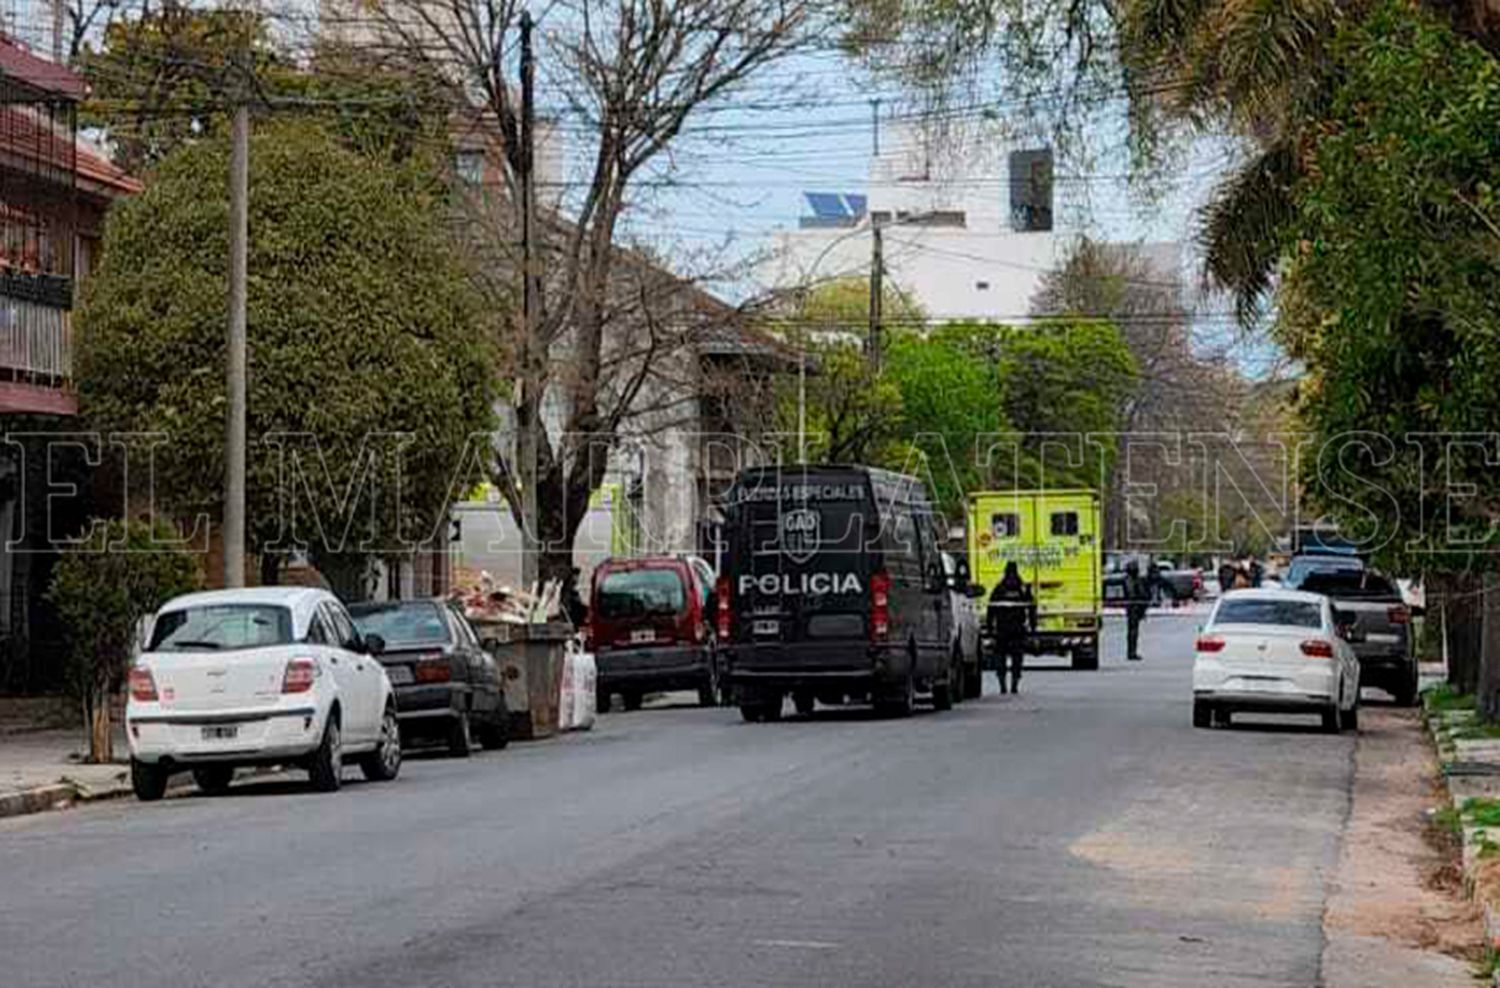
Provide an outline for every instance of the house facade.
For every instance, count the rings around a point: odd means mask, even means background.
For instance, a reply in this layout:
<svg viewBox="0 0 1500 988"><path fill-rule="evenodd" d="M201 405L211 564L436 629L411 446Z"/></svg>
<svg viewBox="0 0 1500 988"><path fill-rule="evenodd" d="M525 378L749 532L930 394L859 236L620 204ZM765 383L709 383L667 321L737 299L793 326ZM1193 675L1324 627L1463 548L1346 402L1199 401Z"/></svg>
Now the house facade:
<svg viewBox="0 0 1500 988"><path fill-rule="evenodd" d="M138 192L141 185L77 135L77 107L86 90L82 79L68 69L41 58L10 38L0 36L0 425L6 435L70 431L79 409L73 386L73 305L97 258L105 213L115 200ZM11 439L0 446L0 658L0 689L28 686L56 672L56 663L33 662L33 656L54 652L59 637L40 601L55 557L48 535L72 531L82 518L63 517L82 510L86 497L60 499L49 505L35 493L38 472L53 465L35 455L42 440ZM32 496L22 498L23 480Z"/></svg>

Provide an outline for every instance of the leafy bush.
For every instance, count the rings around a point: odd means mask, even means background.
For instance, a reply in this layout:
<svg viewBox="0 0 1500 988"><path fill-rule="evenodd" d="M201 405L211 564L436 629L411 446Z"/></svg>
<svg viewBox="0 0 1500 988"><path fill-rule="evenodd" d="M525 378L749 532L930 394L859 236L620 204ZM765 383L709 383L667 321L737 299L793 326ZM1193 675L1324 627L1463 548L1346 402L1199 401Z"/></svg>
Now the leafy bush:
<svg viewBox="0 0 1500 988"><path fill-rule="evenodd" d="M56 565L47 597L57 610L68 635L68 682L80 701L90 733L90 759L108 762L112 757L109 696L118 689L125 674L139 622L170 598L197 588L200 582L199 558L173 544L179 535L169 527L141 522L97 519L91 524L91 536L78 550L65 553Z"/></svg>

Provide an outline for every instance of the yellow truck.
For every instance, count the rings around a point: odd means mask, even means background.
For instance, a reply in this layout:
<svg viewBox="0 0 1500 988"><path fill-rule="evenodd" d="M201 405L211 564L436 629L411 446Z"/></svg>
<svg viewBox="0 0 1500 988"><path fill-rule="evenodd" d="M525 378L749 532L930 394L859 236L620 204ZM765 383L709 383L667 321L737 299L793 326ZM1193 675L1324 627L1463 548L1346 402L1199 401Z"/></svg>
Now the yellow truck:
<svg viewBox="0 0 1500 988"><path fill-rule="evenodd" d="M1074 669L1098 669L1102 589L1101 510L1099 492L1087 489L1056 490L979 492L969 497L966 529L967 547L972 579L983 587L986 594L975 602L982 620L988 596L1003 575L1007 562L1017 562L1022 579L1031 587L1037 604L1037 626L1028 646L1027 653L1068 655Z"/></svg>

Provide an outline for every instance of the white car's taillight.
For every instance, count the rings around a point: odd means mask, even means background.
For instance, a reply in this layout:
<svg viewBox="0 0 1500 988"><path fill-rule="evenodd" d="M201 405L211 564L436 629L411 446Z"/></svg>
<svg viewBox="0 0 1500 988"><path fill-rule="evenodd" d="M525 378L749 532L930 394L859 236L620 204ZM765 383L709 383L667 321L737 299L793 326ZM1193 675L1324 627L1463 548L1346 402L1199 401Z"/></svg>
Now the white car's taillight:
<svg viewBox="0 0 1500 988"><path fill-rule="evenodd" d="M1321 639L1310 639L1300 643L1300 650L1306 657L1331 658L1335 655L1333 645L1329 641Z"/></svg>
<svg viewBox="0 0 1500 988"><path fill-rule="evenodd" d="M285 668L281 692L285 694L292 694L310 691L319 673L318 664L312 659L301 658L289 660Z"/></svg>
<svg viewBox="0 0 1500 988"><path fill-rule="evenodd" d="M1200 636L1196 639L1195 646L1195 650L1199 652L1215 653L1221 651L1225 648L1226 642L1222 637L1214 636Z"/></svg>
<svg viewBox="0 0 1500 988"><path fill-rule="evenodd" d="M158 695L153 675L147 667L132 667L129 673L129 686L131 699L140 702L154 702L158 700Z"/></svg>

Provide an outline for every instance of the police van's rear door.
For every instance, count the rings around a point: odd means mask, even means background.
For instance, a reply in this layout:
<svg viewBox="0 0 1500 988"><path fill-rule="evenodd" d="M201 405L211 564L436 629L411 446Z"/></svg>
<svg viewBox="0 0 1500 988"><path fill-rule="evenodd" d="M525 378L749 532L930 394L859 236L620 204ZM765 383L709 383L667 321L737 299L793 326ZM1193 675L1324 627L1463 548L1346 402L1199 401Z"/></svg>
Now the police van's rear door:
<svg viewBox="0 0 1500 988"><path fill-rule="evenodd" d="M779 477L768 473L759 488L745 488L740 506L742 548L735 574L737 640L761 643L794 643L848 639L867 640L869 556L868 550L878 531L868 479L861 472L782 472Z"/></svg>

